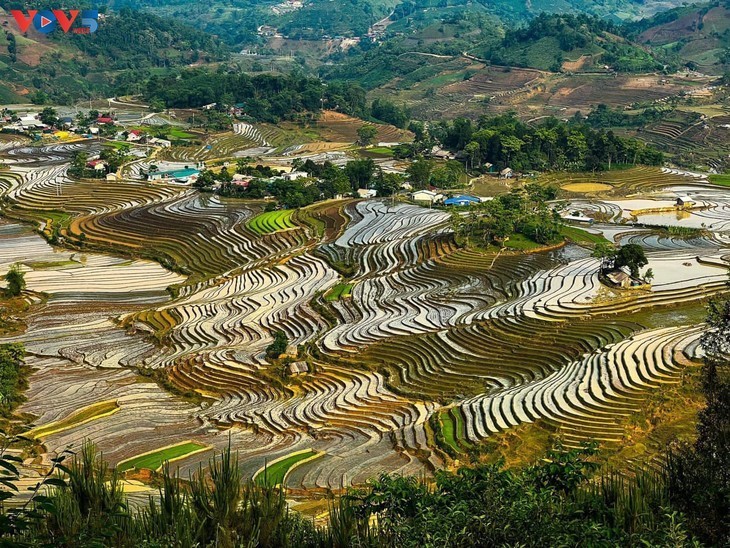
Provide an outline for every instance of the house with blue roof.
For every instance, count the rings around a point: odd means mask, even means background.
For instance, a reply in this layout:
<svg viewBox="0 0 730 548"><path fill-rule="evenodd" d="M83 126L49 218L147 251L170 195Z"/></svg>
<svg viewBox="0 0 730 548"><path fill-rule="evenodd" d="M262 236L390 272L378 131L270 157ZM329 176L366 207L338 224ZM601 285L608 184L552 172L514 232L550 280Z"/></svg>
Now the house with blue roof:
<svg viewBox="0 0 730 548"><path fill-rule="evenodd" d="M467 195L457 195L459 196L450 197L444 201L444 205L449 206L454 206L463 207L471 205L480 203L481 201L479 198Z"/></svg>

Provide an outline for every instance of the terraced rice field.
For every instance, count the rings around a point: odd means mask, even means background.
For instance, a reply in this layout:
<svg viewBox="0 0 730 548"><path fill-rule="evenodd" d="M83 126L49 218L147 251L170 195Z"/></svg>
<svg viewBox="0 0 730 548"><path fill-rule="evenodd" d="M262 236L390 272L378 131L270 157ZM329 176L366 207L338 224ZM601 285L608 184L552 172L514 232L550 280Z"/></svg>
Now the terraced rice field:
<svg viewBox="0 0 730 548"><path fill-rule="evenodd" d="M278 210L259 214L248 222L247 226L252 230L258 234L265 234L295 228L296 226L292 219L294 210Z"/></svg>
<svg viewBox="0 0 730 548"><path fill-rule="evenodd" d="M207 449L220 449L230 442L239 452L242 473L259 481L322 493L361 483L382 473L429 474L500 432L537 421L547 425L571 447L593 439L608 446L626 443L626 422L660 385L680 382L683 372L699 363L702 326L696 316L680 313L725 290L730 236L730 194L701 174L655 168L637 168L598 174L549 174L540 179L566 188L558 198L598 220L589 230L567 226L564 234L579 244L548 252L484 252L456 246L447 212L387 201L330 200L299 210L263 212L264 203L206 197L189 188L144 183L132 177L144 168L144 161L128 167L129 178L114 184L73 180L67 173L71 148L25 150L20 142L0 151L0 156L25 160L0 173L0 190L13 220L0 223L0 271L17 262L27 271L29 311L26 332L11 339L25 342L34 372L22 411L35 417L35 432L49 454L90 437L119 469L153 468L173 458L184 475L208 459ZM605 241L642 244L655 275L651 289L621 292L602 285L590 246ZM685 193L704 205L691 216L705 228L689 233L630 225L627 215L643 204L672 201ZM290 375L282 362L267 358L267 349L280 331L288 341L286 354L308 364L308 375ZM277 144L260 126L239 126L237 137L262 146ZM344 135L348 119L323 120ZM62 245L50 246L25 221Z"/></svg>
<svg viewBox="0 0 730 548"><path fill-rule="evenodd" d="M318 131L321 135L324 141L328 141L336 143L355 143L358 139L357 130L363 126L364 122L360 120L341 113L330 111L324 111L321 116L316 125ZM378 132L374 140L376 142L407 142L412 141L413 137L411 133L407 131L399 129L393 126L379 124L375 126Z"/></svg>
<svg viewBox="0 0 730 548"><path fill-rule="evenodd" d="M118 463L117 468L120 472L137 469L159 470L166 462L171 463L188 455L208 450L208 446L193 442L185 442L144 454Z"/></svg>
<svg viewBox="0 0 730 548"><path fill-rule="evenodd" d="M254 476L254 480L268 486L275 486L283 484L288 473L295 467L302 462L311 460L322 455L312 450L305 450L277 460L266 465L264 469L260 471Z"/></svg>
<svg viewBox="0 0 730 548"><path fill-rule="evenodd" d="M64 419L46 424L40 427L34 428L25 433L26 436L32 438L42 438L74 427L83 425L91 421L108 416L116 412L120 409L118 402L115 399L110 401L102 402L77 410Z"/></svg>

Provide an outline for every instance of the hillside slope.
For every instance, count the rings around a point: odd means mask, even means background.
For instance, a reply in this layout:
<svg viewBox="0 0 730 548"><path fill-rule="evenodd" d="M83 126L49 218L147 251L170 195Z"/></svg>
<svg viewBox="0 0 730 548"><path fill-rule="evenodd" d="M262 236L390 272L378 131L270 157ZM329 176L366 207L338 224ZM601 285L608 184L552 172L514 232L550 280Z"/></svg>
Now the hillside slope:
<svg viewBox="0 0 730 548"><path fill-rule="evenodd" d="M64 34L59 30L45 36L31 28L24 36L8 11L9 3L0 3L6 9L0 10L0 24L3 30L0 34L0 98L39 102L50 101L66 105L79 99L114 93L123 87L134 93L150 73L175 66L204 63L223 58L226 50L217 39L182 23L127 9L100 20L98 31L90 35Z"/></svg>
<svg viewBox="0 0 730 548"><path fill-rule="evenodd" d="M628 30L636 41L668 54L676 56L694 68L712 74L719 74L730 69L730 2L700 6L696 5L679 8L659 14L652 18L627 25Z"/></svg>

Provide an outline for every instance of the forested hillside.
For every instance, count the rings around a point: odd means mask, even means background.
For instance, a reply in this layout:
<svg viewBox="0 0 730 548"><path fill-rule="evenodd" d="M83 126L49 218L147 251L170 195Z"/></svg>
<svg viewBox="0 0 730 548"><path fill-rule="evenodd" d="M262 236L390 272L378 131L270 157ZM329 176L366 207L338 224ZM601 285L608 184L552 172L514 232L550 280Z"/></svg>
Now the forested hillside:
<svg viewBox="0 0 730 548"><path fill-rule="evenodd" d="M46 36L31 29L23 37L12 18L6 12L0 18L4 23L4 32L0 33L0 87L10 96L25 95L37 102L69 103L78 99L113 94L121 89L138 93L140 84L152 70L223 59L228 50L216 38L181 22L127 9L101 19L98 31L88 35L67 34L56 32ZM1 6L7 11L15 6L14 2L1 2Z"/></svg>

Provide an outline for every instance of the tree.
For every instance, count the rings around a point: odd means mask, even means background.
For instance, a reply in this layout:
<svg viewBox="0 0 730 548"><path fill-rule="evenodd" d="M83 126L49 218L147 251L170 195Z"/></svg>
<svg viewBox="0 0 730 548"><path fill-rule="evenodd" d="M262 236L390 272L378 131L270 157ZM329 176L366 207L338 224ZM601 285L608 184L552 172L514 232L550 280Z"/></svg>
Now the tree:
<svg viewBox="0 0 730 548"><path fill-rule="evenodd" d="M595 247L592 254L593 257L601 259L601 269L602 271L613 267L613 263L616 255L616 250L613 245L607 242L598 242Z"/></svg>
<svg viewBox="0 0 730 548"><path fill-rule="evenodd" d="M39 115L39 119L45 124L51 126L55 126L58 122L57 111L51 107L45 107Z"/></svg>
<svg viewBox="0 0 730 548"><path fill-rule="evenodd" d="M515 136L507 135L500 138L500 142L502 147L506 154L507 163L509 164L512 155L520 151L525 142Z"/></svg>
<svg viewBox="0 0 730 548"><path fill-rule="evenodd" d="M12 411L14 407L22 401L23 397L21 388L24 381L21 374L25 352L22 343L10 343L8 344L0 344L0 412L5 415Z"/></svg>
<svg viewBox="0 0 730 548"><path fill-rule="evenodd" d="M358 139L359 143L364 146L367 146L372 143L378 132L377 128L371 124L366 124L357 129Z"/></svg>
<svg viewBox="0 0 730 548"><path fill-rule="evenodd" d="M421 189L425 188L429 184L434 166L434 161L423 159L419 159L409 165L406 171L414 188Z"/></svg>
<svg viewBox="0 0 730 548"><path fill-rule="evenodd" d="M644 251L640 245L636 244L628 244L620 248L615 255L614 265L617 269L625 266L629 268L632 277L638 277L640 268L649 264Z"/></svg>
<svg viewBox="0 0 730 548"><path fill-rule="evenodd" d="M694 444L684 444L670 454L668 459L669 491L674 505L688 516L691 528L708 546L730 546L730 443L730 359L730 301L713 300L709 304L706 322L708 326L700 341L704 356L701 388L707 405L698 414L697 438Z"/></svg>
<svg viewBox="0 0 730 548"><path fill-rule="evenodd" d="M266 354L267 358L274 359L278 358L282 354L286 351L288 344L288 339L283 331L277 331L274 335L274 341L268 346L266 350Z"/></svg>
<svg viewBox="0 0 730 548"><path fill-rule="evenodd" d="M474 169L474 162L478 159L480 152L480 144L475 141L471 141L465 146L464 151L467 155L470 163L470 169Z"/></svg>
<svg viewBox="0 0 730 548"><path fill-rule="evenodd" d="M11 298L19 296L26 287L25 276L24 272L20 268L17 263L10 267L10 269L4 277L7 283L5 291L5 295Z"/></svg>
<svg viewBox="0 0 730 548"><path fill-rule="evenodd" d="M350 181L352 190L356 191L361 188L369 188L372 181L375 170L375 162L370 158L351 161L346 164L344 171Z"/></svg>
<svg viewBox="0 0 730 548"><path fill-rule="evenodd" d="M375 189L377 190L378 196L390 196L397 193L400 189L400 187L403 182L403 176L396 173L385 173L381 170L380 170L375 180Z"/></svg>
<svg viewBox="0 0 730 548"><path fill-rule="evenodd" d="M650 283L654 278L654 276L653 269L649 268L650 269L647 269L643 276L643 277L645 281Z"/></svg>

